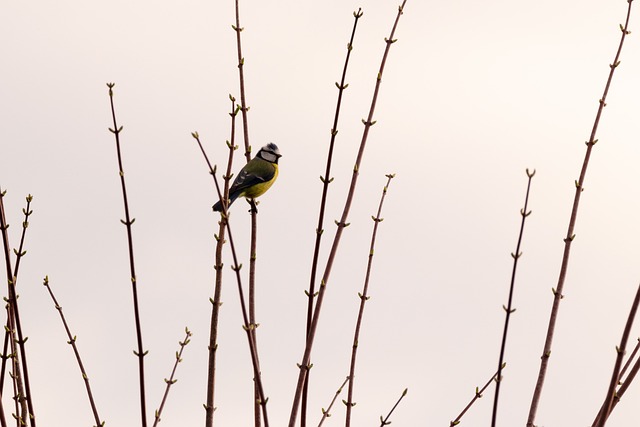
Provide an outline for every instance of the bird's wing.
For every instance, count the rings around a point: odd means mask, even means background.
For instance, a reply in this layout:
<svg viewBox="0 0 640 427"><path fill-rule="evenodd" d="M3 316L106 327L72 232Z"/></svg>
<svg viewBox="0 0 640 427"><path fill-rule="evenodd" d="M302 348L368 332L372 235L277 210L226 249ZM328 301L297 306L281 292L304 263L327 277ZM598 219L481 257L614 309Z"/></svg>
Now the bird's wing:
<svg viewBox="0 0 640 427"><path fill-rule="evenodd" d="M275 167L265 161L266 164L260 166L259 173L252 171L250 172L245 169L241 170L238 176L234 182L230 191L230 193L241 193L245 190L257 184L271 180L275 173Z"/></svg>

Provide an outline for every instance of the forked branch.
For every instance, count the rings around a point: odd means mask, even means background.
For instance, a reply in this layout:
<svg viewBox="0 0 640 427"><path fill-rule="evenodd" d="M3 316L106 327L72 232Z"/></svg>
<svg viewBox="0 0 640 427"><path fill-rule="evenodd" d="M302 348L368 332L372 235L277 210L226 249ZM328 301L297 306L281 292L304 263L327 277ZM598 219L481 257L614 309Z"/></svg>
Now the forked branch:
<svg viewBox="0 0 640 427"><path fill-rule="evenodd" d="M307 373L309 369L311 354L324 296L343 231L346 226L357 183L362 160L370 128L375 123L373 119L379 91L386 62L391 45L397 41L394 37L397 26L406 4L406 0L400 6L389 37L384 40L386 45L378 73L369 112L367 119L363 120L364 130L354 167L350 186L341 218L337 223L337 228L322 278L312 319L302 360L298 365L299 373L288 426L293 427L295 426L301 398Z"/></svg>
<svg viewBox="0 0 640 427"><path fill-rule="evenodd" d="M315 232L316 236L312 261L309 288L306 292L307 298L307 308L306 335L308 335L311 325L313 314L314 302L316 294L316 279L319 255L322 237L324 230L324 218L329 185L334 180L331 176L331 171L335 142L338 132L338 126L344 90L349 86L346 83L346 77L347 69L351 53L353 49L353 43L358 22L363 15L361 9L357 9L359 10L353 14L355 18L349 43L347 45L347 53L340 83L335 82L338 89L338 95L331 134L324 177L320 176L323 186L318 221ZM309 373L306 374L301 405L301 427L306 427L308 390L309 382Z"/></svg>

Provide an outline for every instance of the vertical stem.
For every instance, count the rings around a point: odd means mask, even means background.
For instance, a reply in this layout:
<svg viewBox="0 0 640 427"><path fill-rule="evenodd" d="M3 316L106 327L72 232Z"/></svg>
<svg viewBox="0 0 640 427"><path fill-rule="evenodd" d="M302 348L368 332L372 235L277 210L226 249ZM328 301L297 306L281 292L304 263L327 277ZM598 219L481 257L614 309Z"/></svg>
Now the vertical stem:
<svg viewBox="0 0 640 427"><path fill-rule="evenodd" d="M2 362L0 368L0 397L3 393L4 385L6 369L7 360L10 356L8 355L9 343L9 332L10 328L9 321L8 316L5 325L5 333L2 354Z"/></svg>
<svg viewBox="0 0 640 427"><path fill-rule="evenodd" d="M380 215L389 184L394 176L393 174L386 175L388 179L386 185L384 186L377 213L375 217L372 217L374 224L371 240L365 278L362 293L359 293L360 303L353 340L349 374L348 379L348 395L346 403L346 413L345 426L350 427L351 423L351 410L354 405L353 398L356 359L360 333L364 311L366 301L369 299L368 292L368 287L373 260L376 237L379 223L383 220Z"/></svg>
<svg viewBox="0 0 640 427"><path fill-rule="evenodd" d="M19 250L16 251L17 257L16 268L12 271L10 256L10 246L7 230L8 226L6 219L3 200L4 195L0 188L0 228L3 238L6 271L8 286L8 320L14 372L14 379L17 391L17 400L20 404L21 414L16 414L19 421L22 425L30 425L36 427L36 423L30 387L25 344L26 339L23 335L21 325L17 299L16 286L18 274L19 260L27 252L23 252L23 246L26 230L28 226L28 218L31 213L29 209L32 196L27 196L27 208L23 211L25 217ZM20 368L20 360L22 364Z"/></svg>
<svg viewBox="0 0 640 427"><path fill-rule="evenodd" d="M238 289L243 319L243 328L246 333L250 350L250 354L254 373L254 377L257 385L263 420L265 427L269 427L268 417L266 405L268 400L265 395L261 377L259 371L259 360L255 341L252 337L251 331L252 327L249 321L240 274L241 264L239 265L228 217L227 207L223 202L222 207L222 215L229 239L233 261L232 269L235 273ZM212 167L203 149L202 150L214 180L219 199L224 201L215 173L215 168ZM202 149L197 132L192 135L198 142Z"/></svg>
<svg viewBox="0 0 640 427"><path fill-rule="evenodd" d="M255 200L250 200L251 210L251 235L250 252L249 275L249 320L250 328L249 332L254 343L255 351L258 351L256 330L258 326L255 308L256 304L255 297L255 290L257 246L257 210ZM254 376L254 427L261 427L260 408L261 408L260 395L256 378ZM259 363L258 365L258 374L261 375Z"/></svg>
<svg viewBox="0 0 640 427"><path fill-rule="evenodd" d="M241 35L240 33L245 29L240 26L239 9L239 0L235 0L235 23L232 27L236 33L237 54L239 78L241 107L244 138L245 155L247 163L251 158L251 154L249 138L248 121L247 114L249 109L246 103L244 71L244 58L242 54Z"/></svg>
<svg viewBox="0 0 640 427"><path fill-rule="evenodd" d="M247 164L251 159L251 148L249 136L248 121L247 113L249 109L246 102L246 96L244 72L244 58L242 54L241 32L245 29L240 24L239 0L235 0L235 24L233 27L236 33L237 53L241 106L245 154ZM255 318L255 289L257 234L257 210L253 201L251 201L251 231L249 281L249 325L257 325ZM260 399L257 387L257 379L254 377L254 423L255 427L260 427ZM255 326L253 326L249 332L257 352Z"/></svg>
<svg viewBox="0 0 640 427"><path fill-rule="evenodd" d="M620 26L622 34L618 48L613 62L610 66L610 72L602 95L589 139L579 179L575 183L576 189L569 223L566 236L564 240L565 246L557 286L553 289L554 299L552 307L539 371L526 426L533 427L547 371L560 302L563 297L563 291L570 255L571 244L575 236L574 231L578 210L580 198L592 149L597 141L595 137L603 109L606 104L606 99L614 72L620 63L619 59L624 41L629 32L628 27L632 3L633 0L627 0L628 6L625 24Z"/></svg>
<svg viewBox="0 0 640 427"><path fill-rule="evenodd" d="M524 206L520 212L522 217L521 222L520 229L515 252L511 254L513 258L513 264L510 285L507 308L505 306L505 320L503 333L500 352L493 406L492 419L492 427L496 427L498 405L500 388L502 380L502 367L504 362L504 358L509 322L511 314L515 310L511 308L514 290L516 273L518 261L521 255L520 249L523 235L526 218L530 215L531 211L527 211L530 190L532 178L535 174L535 170L531 173L526 169L528 180Z"/></svg>
<svg viewBox="0 0 640 427"><path fill-rule="evenodd" d="M7 304L8 308L7 311L9 316L10 332L10 341L12 352L12 375L14 391L15 409L15 418L17 427L21 427L27 425L28 411L24 397L24 392L23 381L21 373L20 363L18 359L17 339L15 332L15 317L11 308L11 304Z"/></svg>
<svg viewBox="0 0 640 427"><path fill-rule="evenodd" d="M120 221L126 226L127 234L130 273L131 277L133 301L136 332L137 346L137 351L134 352L138 359L141 420L142 427L147 427L146 408L145 386L144 363L144 358L148 352L143 349L142 335L138 300L137 283L134 258L132 232L132 225L135 220L130 217L128 201L123 168L119 135L123 128L117 126L113 97L113 91L114 83L108 83L110 103L113 123L113 128L109 129L115 136L120 180L124 203L125 219Z"/></svg>
<svg viewBox="0 0 640 427"><path fill-rule="evenodd" d="M223 206L223 215L227 216L226 226L229 238L232 254L234 264L232 268L235 272L240 300L243 319L243 327L247 336L254 373L254 380L256 384L258 393L258 397L260 404L265 427L269 427L268 417L266 404L268 400L265 394L260 373L258 352L256 342L253 337L251 330L256 328L250 323L245 302L244 293L242 286L240 274L241 265L238 261L232 234L225 206ZM214 173L214 179L216 183L216 187L218 187L217 181Z"/></svg>
<svg viewBox="0 0 640 427"><path fill-rule="evenodd" d="M212 306L209 343L208 349L209 353L208 368L207 395L205 407L206 412L205 423L205 427L212 427L214 418L215 385L218 328L219 316L221 304L222 274L223 263L222 260L222 251L225 240L225 227L227 219L226 215L221 215L218 233L215 237L216 239L215 262L215 278L214 295L211 300ZM226 141L229 149L226 174L223 176L225 183L221 201L225 204L227 203L231 176L231 172L233 161L233 153L237 147L234 145L235 137L235 121L238 111L235 105L235 98L230 95L231 105L231 120L230 141ZM191 134L196 140L207 164L213 179L215 171L211 164L199 138L198 132L195 132Z"/></svg>
<svg viewBox="0 0 640 427"><path fill-rule="evenodd" d="M332 180L331 175L332 160L335 141L338 131L338 123L340 112L343 93L348 86L345 82L347 69L350 57L353 47L353 43L359 18L364 14L359 7L358 11L353 13L355 19L351 35L350 40L347 46L347 51L340 84L336 83L338 90L338 95L336 109L332 128L326 167L324 178L321 177L323 185L318 222L316 229L316 237L314 249L309 287L307 292L308 302L307 306L306 337L310 330L313 313L313 308L315 296L315 286L319 254L322 236L324 229L324 216L328 191L328 187ZM304 384L301 406L301 427L306 427L309 374L308 372Z"/></svg>
<svg viewBox="0 0 640 427"><path fill-rule="evenodd" d="M389 38L385 40L386 45L377 77L369 113L367 119L363 121L365 126L353 172L349 190L341 218L339 222L323 275L310 329L308 335L304 353L299 368L299 373L288 426L294 427L295 425L305 379L309 368L311 354L324 296L343 230L347 225L347 221L354 195L359 174L359 170L364 152L370 127L374 124L373 117L385 64L391 45L396 41L393 37L407 0L404 0L397 13Z"/></svg>

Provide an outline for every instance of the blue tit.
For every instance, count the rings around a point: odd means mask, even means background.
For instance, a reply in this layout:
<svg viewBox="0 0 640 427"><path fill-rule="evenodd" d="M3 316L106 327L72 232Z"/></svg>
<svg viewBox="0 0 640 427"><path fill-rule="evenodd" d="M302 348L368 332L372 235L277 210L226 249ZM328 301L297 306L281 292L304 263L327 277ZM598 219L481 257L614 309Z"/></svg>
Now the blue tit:
<svg viewBox="0 0 640 427"><path fill-rule="evenodd" d="M277 146L273 143L269 143L260 149L254 158L245 165L238 174L229 190L229 203L227 208L240 196L251 199L259 197L267 191L275 181L278 175L278 161L281 155ZM218 212L222 211L222 203L219 201L213 206L213 210Z"/></svg>

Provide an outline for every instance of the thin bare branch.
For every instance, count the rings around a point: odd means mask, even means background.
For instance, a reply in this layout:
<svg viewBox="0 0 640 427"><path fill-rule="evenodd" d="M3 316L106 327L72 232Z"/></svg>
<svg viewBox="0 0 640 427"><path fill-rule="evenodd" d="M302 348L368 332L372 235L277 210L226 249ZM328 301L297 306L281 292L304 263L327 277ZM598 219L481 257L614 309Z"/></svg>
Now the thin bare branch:
<svg viewBox="0 0 640 427"><path fill-rule="evenodd" d="M586 143L587 147L579 178L575 183L575 194L570 218L566 236L564 240L565 244L557 286L553 289L554 297L539 371L537 380L532 399L526 426L533 427L545 379L552 347L554 332L559 310L559 306L563 296L564 285L569 261L571 245L575 237L574 231L576 222L581 194L584 189L584 182L592 150L597 141L596 134L603 110L606 105L606 100L613 76L620 63L620 56L625 38L629 33L628 26L633 0L628 0L628 6L625 24L620 26L622 34L614 60L610 65L610 72L602 96L598 101L599 105L589 139Z"/></svg>
<svg viewBox="0 0 640 427"><path fill-rule="evenodd" d="M331 171L335 141L338 133L338 125L343 95L344 91L348 86L345 81L350 56L353 49L353 44L356 30L359 19L364 15L362 11L359 7L358 11L353 13L355 19L350 39L347 45L347 53L344 64L340 83L336 83L338 90L338 95L332 128L326 167L324 177L320 177L323 185L318 221L316 229L316 236L312 261L311 272L308 291L306 291L307 299L307 308L306 335L308 335L311 325L313 314L313 309L316 292L315 287L319 255L322 237L324 229L324 218L329 185L334 180L331 176ZM308 371L304 384L301 406L301 427L306 427L309 378L309 373Z"/></svg>
<svg viewBox="0 0 640 427"><path fill-rule="evenodd" d="M56 298L50 286L48 276L46 276L43 281L43 285L47 288L48 292L54 303L54 305L60 316L68 338L69 338L68 344L71 345L83 378L93 415L96 422L96 426L103 426L105 422L100 419L89 382L89 378L87 374L82 361L76 344L77 340L76 336L72 334L69 327L61 307Z"/></svg>
<svg viewBox="0 0 640 427"><path fill-rule="evenodd" d="M615 390L618 385L623 358L626 351L626 347L630 333L640 302L640 285L639 285L627 319L621 339L620 344L616 349L616 358L610 383L601 410L593 424L594 427L604 427L611 412L615 394Z"/></svg>
<svg viewBox="0 0 640 427"><path fill-rule="evenodd" d="M330 410L341 393L344 387L347 383L349 379L347 376L339 388L335 393L330 403L326 409L322 408L322 417L317 427L321 427L324 422L327 418L331 416Z"/></svg>
<svg viewBox="0 0 640 427"><path fill-rule="evenodd" d="M225 242L225 230L226 216L221 216L219 223L218 234L214 236L216 240L215 261L215 275L214 296L210 300L212 304L212 309L210 326L208 370L207 391L206 403L204 405L206 411L205 424L206 427L212 427L214 418L215 408L214 404L215 400L215 387L216 367L218 343L218 325L221 303L222 279L222 270L223 266L222 257L222 249ZM228 95L231 101L231 110L230 114L231 120L230 141L226 141L229 149L226 174L222 176L225 182L221 202L226 207L228 207L228 196L232 174L233 155L237 147L234 143L235 139L235 122L239 109L235 104L235 99L232 95ZM192 135L196 140L209 169L210 174L214 180L215 169L212 165L200 140L198 132L193 132Z"/></svg>
<svg viewBox="0 0 640 427"><path fill-rule="evenodd" d="M504 362L504 358L509 322L511 314L515 311L512 307L516 273L518 261L522 254L520 251L526 218L532 213L528 209L528 203L531 184L532 179L535 174L535 169L531 173L527 168L526 172L528 179L527 188L525 197L524 208L520 211L521 217L521 224L515 252L511 254L513 259L513 264L510 285L507 307L502 306L505 310L505 320L501 345L498 368L498 372L496 378L496 385L493 405L492 420L492 427L496 427L498 405L500 388L502 380L502 367Z"/></svg>
<svg viewBox="0 0 640 427"><path fill-rule="evenodd" d="M450 427L456 426L461 423L461 419L464 415L471 407L475 402L477 400L481 398L484 391L488 388L492 381L493 381L497 378L498 372L496 372L485 384L481 389L476 387L474 396L468 404L454 420L450 422ZM499 368L503 369L507 365L503 365Z"/></svg>
<svg viewBox="0 0 640 427"><path fill-rule="evenodd" d="M254 340L251 331L254 327L250 323L244 296L244 291L242 288L242 279L240 276L240 271L242 264L238 263L238 258L229 221L229 215L227 211L227 206L223 202L221 215L225 220L225 224L229 238L229 244L233 261L232 269L235 273L236 279L238 286L238 293L240 297L240 306L242 310L243 328L247 336L247 340L249 343L249 350L253 367L255 381L257 385L262 413L262 417L265 427L269 427L269 419L267 413L267 399L265 395L259 368L260 366L256 344ZM218 195L218 200L223 200L223 194L218 183L218 178L216 177L215 168L212 168L204 150L203 151L209 167ZM196 140L201 148L200 138L197 132L191 134Z"/></svg>
<svg viewBox="0 0 640 427"><path fill-rule="evenodd" d="M242 54L241 33L244 29L240 24L239 0L235 0L235 25L231 25L236 34L237 55L240 91L240 109L242 113L242 118L244 139L245 157L248 163L251 159L251 148L249 138L248 121L247 114L249 110L246 101L246 96L244 70L244 58Z"/></svg>
<svg viewBox="0 0 640 427"><path fill-rule="evenodd" d="M383 221L381 214L383 205L391 179L396 175L392 174L387 174L387 182L383 189L376 215L372 217L374 223L371 240L365 277L362 292L358 294L360 301L359 308L352 345L352 350L350 364L350 370L348 378L348 396L345 403L346 409L345 426L350 427L351 423L351 412L355 403L353 399L356 359L360 336L360 331L364 314L365 305L369 298L368 291L377 233L379 224Z"/></svg>
<svg viewBox="0 0 640 427"><path fill-rule="evenodd" d="M380 420L381 422L380 427L383 427L388 425L392 422L388 421L392 414L405 396L407 395L408 389L404 389L400 397L389 412L386 417L384 417L380 416Z"/></svg>
<svg viewBox="0 0 640 427"><path fill-rule="evenodd" d="M28 338L23 335L21 324L16 290L19 261L27 253L22 249L28 223L28 218L31 213L30 204L33 196L29 195L26 199L27 203L26 209L23 209L24 218L19 250L13 250L17 257L15 270L11 269L9 237L7 231L8 227L4 210L4 204L0 196L0 203L1 217L0 226L3 237L8 287L8 329L12 351L13 369L13 378L16 392L16 402L20 404L20 411L15 414L21 425L36 427L36 422L29 380L25 343ZM0 188L0 194L5 195Z"/></svg>
<svg viewBox="0 0 640 427"><path fill-rule="evenodd" d="M190 338L192 335L188 328L185 328L185 336L184 340L179 342L180 350L176 354L176 359L169 379L165 379L166 386L161 403L159 407L155 412L155 419L153 427L156 427L161 420L161 415L168 396L169 391L171 386L177 382L177 379L175 379L175 373L177 369L178 364L182 362L182 354L184 349L190 342Z"/></svg>
<svg viewBox="0 0 640 427"><path fill-rule="evenodd" d="M124 205L125 219L120 221L126 226L127 235L130 273L132 288L133 300L137 346L137 351L133 351L138 360L140 400L141 420L142 427L147 427L145 384L144 358L148 352L144 350L143 346L141 326L138 297L137 278L135 270L132 230L132 225L136 219L130 217L128 200L125 182L125 176L122 161L121 149L119 136L123 128L117 126L113 96L113 91L114 83L107 83L109 90L109 95L113 124L113 128L108 128L115 135L119 172Z"/></svg>
<svg viewBox="0 0 640 427"><path fill-rule="evenodd" d="M314 310L313 317L301 363L299 365L299 373L288 426L293 427L295 426L303 388L310 363L311 354L324 296L331 272L333 264L344 228L348 225L347 221L354 196L362 160L370 128L375 122L373 118L385 65L391 45L397 40L393 38L406 3L406 0L400 6L389 37L385 39L386 46L384 52L378 73L368 116L364 122L364 129L352 176L351 182L341 218L338 225L320 285L320 288Z"/></svg>
<svg viewBox="0 0 640 427"><path fill-rule="evenodd" d="M620 376L619 380L624 376L631 363L635 358L640 348L640 339L637 339L636 342L634 349L623 367L620 372Z"/></svg>

